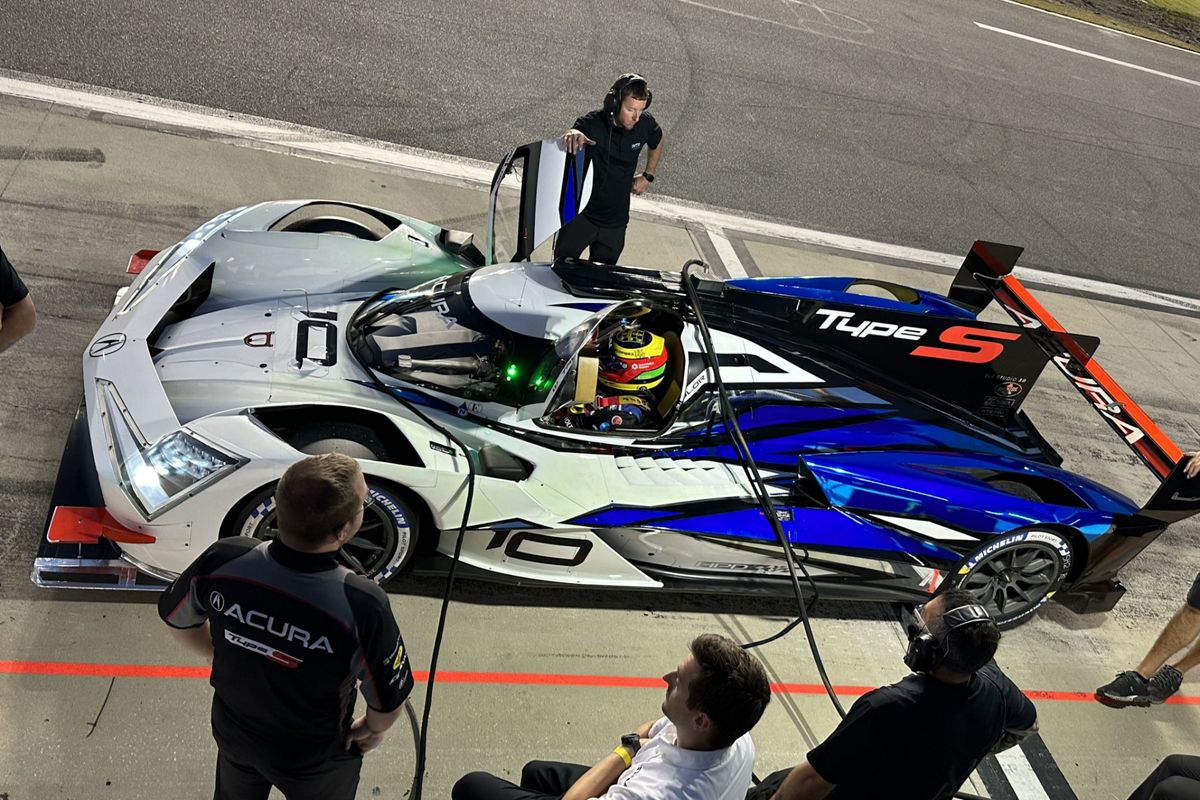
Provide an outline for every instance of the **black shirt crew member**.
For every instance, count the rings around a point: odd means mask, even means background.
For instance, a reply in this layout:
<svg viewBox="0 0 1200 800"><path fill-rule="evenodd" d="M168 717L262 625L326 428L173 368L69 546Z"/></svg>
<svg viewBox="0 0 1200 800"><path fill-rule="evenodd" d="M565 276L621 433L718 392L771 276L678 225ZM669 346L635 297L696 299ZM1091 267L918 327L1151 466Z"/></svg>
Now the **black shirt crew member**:
<svg viewBox="0 0 1200 800"><path fill-rule="evenodd" d="M577 118L572 127L582 132L597 143L588 149L593 161L595 177L591 197L581 214L600 228L626 227L629 221L630 191L643 148L658 149L663 138L662 129L650 112L643 112L631 131L613 123L612 115L602 110L596 110Z"/></svg>
<svg viewBox="0 0 1200 800"><path fill-rule="evenodd" d="M633 73L628 73L618 78L605 97L603 108L579 117L561 139L567 153L576 153L585 146L593 161L593 176L591 196L582 212L563 226L554 245L554 258L579 258L586 248L590 260L599 263L616 263L623 249L629 217L630 194L643 194L655 179L664 141L662 129L646 110L653 99L645 78ZM642 150L648 151L645 171L635 176Z"/></svg>
<svg viewBox="0 0 1200 800"><path fill-rule="evenodd" d="M873 690L858 699L835 731L806 756L818 773L836 787L828 797L839 800L951 798L1006 730L1028 729L1036 724L1036 708L993 662L976 673L968 684L949 685L924 674L911 674L895 684Z"/></svg>
<svg viewBox="0 0 1200 800"><path fill-rule="evenodd" d="M215 691L212 712L213 734L222 750L235 754L254 752L266 763L290 766L319 762L343 751L354 705L355 678L368 705L379 712L393 712L404 703L414 684L405 647L385 594L377 584L337 564L336 553L305 553L289 548L277 539L268 543L245 537L231 537L215 542L172 584L159 600L160 618L176 629L210 624L214 649L211 683Z"/></svg>

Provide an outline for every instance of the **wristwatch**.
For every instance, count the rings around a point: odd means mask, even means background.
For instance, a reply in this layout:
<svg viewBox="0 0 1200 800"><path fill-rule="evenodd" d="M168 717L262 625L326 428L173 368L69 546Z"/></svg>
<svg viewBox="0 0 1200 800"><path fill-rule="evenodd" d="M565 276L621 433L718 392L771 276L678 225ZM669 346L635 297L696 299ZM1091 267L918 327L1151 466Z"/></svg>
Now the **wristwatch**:
<svg viewBox="0 0 1200 800"><path fill-rule="evenodd" d="M652 174L644 171L641 176L649 182L653 183L656 177Z"/></svg>
<svg viewBox="0 0 1200 800"><path fill-rule="evenodd" d="M620 740L620 744L612 751L621 758L627 768L631 767L633 756L639 751L641 744L641 740L637 733L629 733L622 735Z"/></svg>

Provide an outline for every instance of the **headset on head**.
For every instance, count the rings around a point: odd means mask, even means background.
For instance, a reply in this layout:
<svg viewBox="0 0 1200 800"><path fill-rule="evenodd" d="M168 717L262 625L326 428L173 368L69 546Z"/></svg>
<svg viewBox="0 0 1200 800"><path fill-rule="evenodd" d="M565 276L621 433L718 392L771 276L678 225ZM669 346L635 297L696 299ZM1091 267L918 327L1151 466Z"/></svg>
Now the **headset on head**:
<svg viewBox="0 0 1200 800"><path fill-rule="evenodd" d="M973 624L994 622L982 605L970 604L951 609L942 615L941 622L944 630L940 638L935 636L928 631L918 632L914 626L910 626L908 647L903 660L908 667L915 672L930 672L937 668L945 658L949 650L949 636L954 631Z"/></svg>
<svg viewBox="0 0 1200 800"><path fill-rule="evenodd" d="M624 91L635 83L641 83L646 90L646 104L645 108L649 108L652 102L652 94L648 87L648 81L637 73L627 73L622 75L617 79L604 97L603 108L609 115L615 115L620 108Z"/></svg>

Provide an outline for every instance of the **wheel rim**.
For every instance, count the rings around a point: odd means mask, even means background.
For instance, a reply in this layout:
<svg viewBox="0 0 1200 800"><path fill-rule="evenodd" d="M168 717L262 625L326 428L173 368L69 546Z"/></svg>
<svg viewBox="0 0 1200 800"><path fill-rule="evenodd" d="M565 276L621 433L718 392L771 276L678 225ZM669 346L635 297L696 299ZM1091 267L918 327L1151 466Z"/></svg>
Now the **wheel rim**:
<svg viewBox="0 0 1200 800"><path fill-rule="evenodd" d="M338 561L355 571L373 578L394 561L402 557L403 553L395 553L397 546L397 531L391 518L378 502L379 495L373 488L370 495L378 501L364 511L363 523L357 534L338 551ZM262 540L272 540L278 537L277 518L274 502L253 533L254 538Z"/></svg>
<svg viewBox="0 0 1200 800"><path fill-rule="evenodd" d="M974 595L994 618L1011 618L1037 607L1053 587L1061 573L1060 558L1054 547L1038 542L1026 542L997 552L978 563L970 575L959 586Z"/></svg>

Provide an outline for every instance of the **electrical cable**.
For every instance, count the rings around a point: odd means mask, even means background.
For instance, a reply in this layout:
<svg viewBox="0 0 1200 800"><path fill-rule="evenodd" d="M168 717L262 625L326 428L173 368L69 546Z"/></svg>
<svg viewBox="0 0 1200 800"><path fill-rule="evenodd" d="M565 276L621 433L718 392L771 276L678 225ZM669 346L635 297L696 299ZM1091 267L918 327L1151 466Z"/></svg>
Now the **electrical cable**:
<svg viewBox="0 0 1200 800"><path fill-rule="evenodd" d="M681 282L696 317L697 325L713 374L722 411L731 440L749 480L751 488L782 549L811 653L827 695L841 717L845 718L846 713L832 686L817 645L797 572L798 563L791 543L783 530L767 489L740 428L720 372L718 359L712 343L711 334L703 314L690 271L693 266L708 267L703 261L692 259L683 265ZM748 650L779 638L795 628L794 621L773 637L743 645ZM817 601L819 594L815 582L801 561L799 568L812 589L813 603Z"/></svg>
<svg viewBox="0 0 1200 800"><path fill-rule="evenodd" d="M740 645L745 649L752 649L780 639L802 622L814 661L826 692L840 717L844 719L846 714L832 687L811 626L809 613L819 597L815 582L801 561L796 561L793 546L782 529L759 471L740 428L721 375L710 333L691 279L690 268L694 266L708 267L702 260L690 259L683 267L681 281L695 316L706 356L712 369L720 403L730 436L745 472L750 479L752 490L782 547L800 612L800 616L769 637ZM812 588L812 598L808 604L803 601L802 591L796 569L797 565ZM985 797L967 792L958 791L953 796L962 800L990 800Z"/></svg>
<svg viewBox="0 0 1200 800"><path fill-rule="evenodd" d="M476 470L470 451L463 442L444 426L436 422L409 401L397 398L406 408L457 446L466 460L468 471L467 493L461 518L454 551L447 577L434 640L426 684L426 690L417 744L415 771L409 797L413 800L421 800L427 753L428 733L439 657L458 564L474 497L476 477Z"/></svg>

